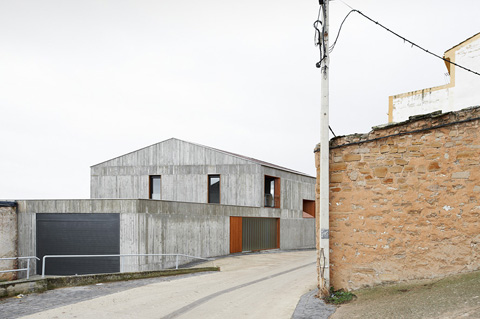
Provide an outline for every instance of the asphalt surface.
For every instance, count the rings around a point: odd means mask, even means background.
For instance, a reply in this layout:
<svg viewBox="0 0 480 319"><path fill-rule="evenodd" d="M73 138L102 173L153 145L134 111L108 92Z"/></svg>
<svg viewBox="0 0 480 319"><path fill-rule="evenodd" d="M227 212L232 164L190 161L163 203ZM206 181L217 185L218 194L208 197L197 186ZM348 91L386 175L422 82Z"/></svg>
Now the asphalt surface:
<svg viewBox="0 0 480 319"><path fill-rule="evenodd" d="M216 273L206 273L137 280L58 289L39 294L26 295L21 298L10 298L0 301L0 318L133 318L292 318L296 319L307 318L328 318L335 308L324 304L314 296L316 283L315 260L315 250L290 252L277 252L235 256L220 259L215 262L223 271Z"/></svg>

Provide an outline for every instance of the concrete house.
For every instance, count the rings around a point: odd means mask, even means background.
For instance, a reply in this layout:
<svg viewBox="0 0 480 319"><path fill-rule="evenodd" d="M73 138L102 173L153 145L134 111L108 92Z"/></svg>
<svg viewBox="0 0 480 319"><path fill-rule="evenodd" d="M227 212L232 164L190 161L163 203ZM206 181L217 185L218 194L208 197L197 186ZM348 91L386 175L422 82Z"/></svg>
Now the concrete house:
<svg viewBox="0 0 480 319"><path fill-rule="evenodd" d="M449 62L445 62L447 71L451 81L447 84L439 86L396 95L389 97L389 101L388 122L400 122L408 120L410 116L430 113L436 111L449 112L480 104L480 92L477 87L480 87L480 77L472 73L462 69ZM444 53L444 59L458 64L471 70L478 72L480 69L480 33L477 34L456 45Z"/></svg>
<svg viewBox="0 0 480 319"><path fill-rule="evenodd" d="M280 248L284 249L315 248L315 178L289 169L240 155L172 138L104 162L91 167L91 200L38 200L18 201L18 251L21 256L67 255L130 254L184 254L201 257L210 257L245 251ZM69 258L51 259L47 264L46 273L58 275L90 273L154 270L173 266L176 260L165 257L119 257L95 258ZM37 274L41 265L37 262Z"/></svg>
<svg viewBox="0 0 480 319"><path fill-rule="evenodd" d="M211 203L227 205L257 207L273 207L295 212L301 217L303 211L304 201L314 201L314 178L305 174L248 157L173 138L95 165L91 167L91 198L155 199L180 202Z"/></svg>

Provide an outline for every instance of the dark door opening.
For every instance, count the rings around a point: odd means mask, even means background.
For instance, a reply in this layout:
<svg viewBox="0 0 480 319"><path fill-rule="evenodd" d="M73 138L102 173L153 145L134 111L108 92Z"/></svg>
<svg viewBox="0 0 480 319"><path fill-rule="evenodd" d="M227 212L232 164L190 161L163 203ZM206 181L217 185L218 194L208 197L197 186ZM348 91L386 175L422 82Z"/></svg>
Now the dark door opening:
<svg viewBox="0 0 480 319"><path fill-rule="evenodd" d="M46 255L86 255L120 254L120 214L52 214L36 214L36 227L37 256L41 259ZM46 275L71 275L80 274L111 273L120 271L120 257L101 257L71 258L46 258ZM37 274L41 273L42 262L37 262Z"/></svg>

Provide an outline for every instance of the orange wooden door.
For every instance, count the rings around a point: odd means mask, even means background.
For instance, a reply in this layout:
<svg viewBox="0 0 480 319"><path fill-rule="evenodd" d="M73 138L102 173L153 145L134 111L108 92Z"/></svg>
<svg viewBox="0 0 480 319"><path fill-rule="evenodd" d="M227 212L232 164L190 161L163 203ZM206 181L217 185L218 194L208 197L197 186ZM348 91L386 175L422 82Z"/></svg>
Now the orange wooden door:
<svg viewBox="0 0 480 319"><path fill-rule="evenodd" d="M242 217L232 217L231 215L230 220L230 253L233 253L242 252Z"/></svg>

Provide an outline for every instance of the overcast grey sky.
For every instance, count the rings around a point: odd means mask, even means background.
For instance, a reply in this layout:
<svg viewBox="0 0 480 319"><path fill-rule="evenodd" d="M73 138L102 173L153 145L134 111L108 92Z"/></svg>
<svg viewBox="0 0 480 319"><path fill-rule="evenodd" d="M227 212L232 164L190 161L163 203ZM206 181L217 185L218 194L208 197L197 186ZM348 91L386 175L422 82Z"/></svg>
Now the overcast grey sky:
<svg viewBox="0 0 480 319"><path fill-rule="evenodd" d="M203 1L183 0L76 0L0 0L0 138L2 147L0 155L0 199L89 198L89 166L172 137L202 144L256 158L315 175L313 148L319 140L320 74L314 65L318 60L318 50L313 44L313 22L317 17L318 0L207 0ZM330 57L330 124L337 135L368 132L372 126L387 123L388 95L445 84L446 69L443 62L408 45L357 14L352 14L344 25L339 42ZM480 1L466 0L381 1L343 0L348 4L413 41L440 55L448 49L480 31ZM350 9L341 1L330 2L331 39L336 35L340 22Z"/></svg>

